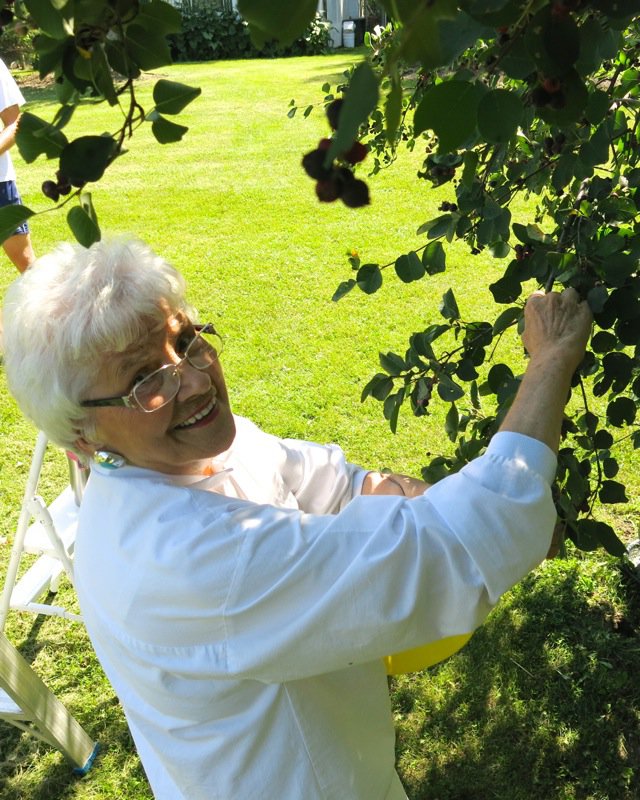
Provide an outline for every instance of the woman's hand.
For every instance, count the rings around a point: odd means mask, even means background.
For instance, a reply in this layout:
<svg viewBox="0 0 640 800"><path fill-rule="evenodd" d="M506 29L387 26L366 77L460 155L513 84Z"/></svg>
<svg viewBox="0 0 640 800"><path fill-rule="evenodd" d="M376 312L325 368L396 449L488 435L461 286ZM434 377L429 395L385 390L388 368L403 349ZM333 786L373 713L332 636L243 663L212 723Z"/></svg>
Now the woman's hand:
<svg viewBox="0 0 640 800"><path fill-rule="evenodd" d="M525 307L525 323L522 337L525 348L532 359L542 359L561 360L566 366L567 371L572 375L582 360L591 330L592 316L587 303L580 300L579 296L575 289L569 288L560 293L552 293L536 292L530 296Z"/></svg>

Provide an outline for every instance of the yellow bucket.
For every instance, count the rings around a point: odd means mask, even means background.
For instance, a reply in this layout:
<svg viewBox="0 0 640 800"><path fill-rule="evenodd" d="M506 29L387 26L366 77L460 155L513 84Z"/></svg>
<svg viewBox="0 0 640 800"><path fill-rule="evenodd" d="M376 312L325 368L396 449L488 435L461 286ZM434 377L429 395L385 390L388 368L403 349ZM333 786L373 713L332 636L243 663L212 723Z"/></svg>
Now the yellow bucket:
<svg viewBox="0 0 640 800"><path fill-rule="evenodd" d="M468 633L449 637L418 647L385 657L385 662L387 674L393 675L423 670L435 664L444 660L462 648L470 638L473 633Z"/></svg>

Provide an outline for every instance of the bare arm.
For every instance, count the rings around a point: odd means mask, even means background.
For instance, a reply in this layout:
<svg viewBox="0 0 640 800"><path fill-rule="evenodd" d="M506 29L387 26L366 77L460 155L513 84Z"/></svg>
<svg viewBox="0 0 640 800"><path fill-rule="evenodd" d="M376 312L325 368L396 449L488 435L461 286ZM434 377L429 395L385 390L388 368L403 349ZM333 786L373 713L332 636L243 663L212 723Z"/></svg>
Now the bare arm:
<svg viewBox="0 0 640 800"><path fill-rule="evenodd" d="M4 127L0 134L0 154L4 153L14 145L20 116L19 106L14 104L0 111L0 119L2 120Z"/></svg>
<svg viewBox="0 0 640 800"><path fill-rule="evenodd" d="M525 325L523 341L530 356L530 360L516 397L500 429L520 433L540 440L556 453L558 449L564 409L568 397L573 374L583 357L591 328L592 316L586 303L580 302L578 294L572 288L560 293L534 293L525 306ZM430 485L417 479L397 474L385 474L372 472L366 476L362 489L362 494L391 495L414 497L425 492Z"/></svg>
<svg viewBox="0 0 640 800"><path fill-rule="evenodd" d="M399 496L414 497L424 493L430 485L421 480L395 473L389 473L369 472L365 478L362 488L362 494L373 495L394 495Z"/></svg>
<svg viewBox="0 0 640 800"><path fill-rule="evenodd" d="M592 316L587 304L580 301L576 290L568 289L560 293L536 293L529 298L525 308L525 323L523 342L530 356L530 360L515 399L500 429L520 433L542 441L554 452L558 451L564 408L567 402L573 374L583 357L591 328Z"/></svg>

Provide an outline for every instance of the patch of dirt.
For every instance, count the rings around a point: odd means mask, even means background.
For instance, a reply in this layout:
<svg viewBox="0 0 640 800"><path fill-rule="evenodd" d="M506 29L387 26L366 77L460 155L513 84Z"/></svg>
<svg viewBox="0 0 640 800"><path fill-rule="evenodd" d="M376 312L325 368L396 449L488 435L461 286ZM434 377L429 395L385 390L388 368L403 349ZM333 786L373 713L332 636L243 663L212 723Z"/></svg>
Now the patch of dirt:
<svg viewBox="0 0 640 800"><path fill-rule="evenodd" d="M48 75L41 79L38 74L34 72L35 73L17 74L13 74L16 82L20 88L25 88L42 89L52 87L55 81L52 75Z"/></svg>

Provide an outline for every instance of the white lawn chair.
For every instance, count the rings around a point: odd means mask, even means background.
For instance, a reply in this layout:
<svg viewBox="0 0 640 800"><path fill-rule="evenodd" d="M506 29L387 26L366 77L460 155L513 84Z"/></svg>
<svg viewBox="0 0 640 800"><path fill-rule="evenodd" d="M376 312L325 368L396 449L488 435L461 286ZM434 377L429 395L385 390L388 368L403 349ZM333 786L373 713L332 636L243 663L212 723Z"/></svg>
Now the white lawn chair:
<svg viewBox="0 0 640 800"><path fill-rule="evenodd" d="M90 769L97 754L99 745L95 743L68 710L46 686L2 632L0 635L0 718L23 730L27 731L59 750L75 765L74 772L82 776Z"/></svg>
<svg viewBox="0 0 640 800"><path fill-rule="evenodd" d="M69 460L72 483L49 506L36 494L48 438L39 432L28 477L3 589L0 599L0 631L4 630L8 613L10 609L57 616L81 622L81 617L58 606L37 602L48 592L56 592L63 572L73 583L73 571L72 558L76 532L78 508L82 492L85 470L76 462ZM18 574L23 554L36 554L36 559L18 580Z"/></svg>
<svg viewBox="0 0 640 800"><path fill-rule="evenodd" d="M37 438L0 603L0 719L32 734L59 750L76 765L74 772L84 775L91 766L99 747L66 708L46 686L3 633L8 613L12 610L59 616L75 621L81 621L81 617L58 606L37 602L47 592L56 591L63 572L73 581L72 559L76 532L78 509L85 477L76 462L69 461L72 483L49 506L36 494L48 439L41 432ZM33 554L37 557L19 579L20 564L24 554Z"/></svg>

